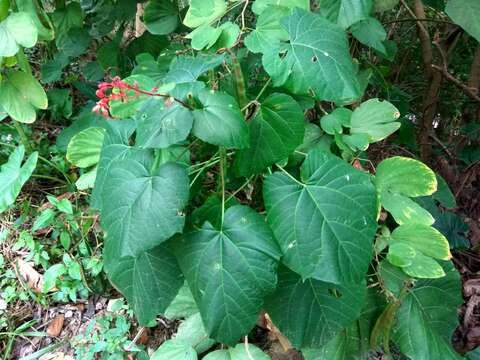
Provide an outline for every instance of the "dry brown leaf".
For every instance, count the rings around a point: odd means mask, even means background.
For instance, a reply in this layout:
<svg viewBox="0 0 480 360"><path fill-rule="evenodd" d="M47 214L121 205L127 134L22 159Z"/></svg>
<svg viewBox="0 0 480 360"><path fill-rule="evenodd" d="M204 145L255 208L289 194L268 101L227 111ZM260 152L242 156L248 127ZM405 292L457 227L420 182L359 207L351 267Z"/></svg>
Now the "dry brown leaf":
<svg viewBox="0 0 480 360"><path fill-rule="evenodd" d="M21 259L17 259L17 267L18 271L17 276L21 276L25 283L33 290L40 293L42 291L44 284L43 276L35 270L31 264Z"/></svg>
<svg viewBox="0 0 480 360"><path fill-rule="evenodd" d="M52 321L49 325L47 329L48 336L55 337L59 336L63 328L63 327L65 316L64 314L58 314Z"/></svg>
<svg viewBox="0 0 480 360"><path fill-rule="evenodd" d="M266 328L270 331L270 333L281 345L285 352L287 352L293 348L292 344L290 342L280 331L273 323L271 319L267 313L264 314Z"/></svg>

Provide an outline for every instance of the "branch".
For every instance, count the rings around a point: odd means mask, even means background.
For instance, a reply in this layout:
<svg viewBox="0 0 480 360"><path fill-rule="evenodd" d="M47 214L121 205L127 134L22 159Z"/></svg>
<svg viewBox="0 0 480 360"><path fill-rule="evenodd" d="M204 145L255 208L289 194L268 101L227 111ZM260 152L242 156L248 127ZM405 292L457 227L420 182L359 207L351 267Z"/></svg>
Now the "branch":
<svg viewBox="0 0 480 360"><path fill-rule="evenodd" d="M448 71L445 67L442 67L435 65L430 66L437 71L441 72L444 77L458 87L469 97L473 100L479 102L480 102L480 97L475 93L478 92L466 85L451 74Z"/></svg>

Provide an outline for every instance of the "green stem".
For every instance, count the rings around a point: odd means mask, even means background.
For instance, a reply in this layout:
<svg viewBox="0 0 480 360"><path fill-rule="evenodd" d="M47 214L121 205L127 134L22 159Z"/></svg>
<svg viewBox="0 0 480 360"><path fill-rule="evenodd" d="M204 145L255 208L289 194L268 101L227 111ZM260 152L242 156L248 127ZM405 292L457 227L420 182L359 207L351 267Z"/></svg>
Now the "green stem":
<svg viewBox="0 0 480 360"><path fill-rule="evenodd" d="M16 55L18 64L22 70L23 71L28 74L32 74L32 70L28 60L24 52L24 49L22 48L21 47Z"/></svg>
<svg viewBox="0 0 480 360"><path fill-rule="evenodd" d="M233 72L236 89L237 97L240 107L241 108L247 105L248 101L246 94L246 90L244 78L241 66L236 56L233 51L229 50L228 51L231 56L233 67Z"/></svg>
<svg viewBox="0 0 480 360"><path fill-rule="evenodd" d="M243 189L251 182L254 177L254 175L252 175L246 180L244 184L243 184L233 193L228 197L226 201L227 203L233 198Z"/></svg>
<svg viewBox="0 0 480 360"><path fill-rule="evenodd" d="M21 141L24 146L27 153L28 154L30 154L32 151L32 147L30 142L22 126L19 122L15 121L13 121L13 124L20 137Z"/></svg>
<svg viewBox="0 0 480 360"><path fill-rule="evenodd" d="M257 102L258 100L261 96L262 96L264 92L270 84L272 79L271 76L265 83L261 90L260 91L257 95L255 99Z"/></svg>
<svg viewBox="0 0 480 360"><path fill-rule="evenodd" d="M225 187L226 165L226 152L225 148L221 147L220 150L220 176L221 188L222 196L221 217L221 227L223 228L224 219L225 207Z"/></svg>

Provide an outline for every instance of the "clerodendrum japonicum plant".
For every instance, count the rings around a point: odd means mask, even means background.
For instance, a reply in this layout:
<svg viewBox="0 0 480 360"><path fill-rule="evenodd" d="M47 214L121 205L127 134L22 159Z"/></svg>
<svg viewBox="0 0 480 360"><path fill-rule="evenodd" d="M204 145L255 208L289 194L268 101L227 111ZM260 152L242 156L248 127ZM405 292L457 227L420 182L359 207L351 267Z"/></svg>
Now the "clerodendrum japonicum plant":
<svg viewBox="0 0 480 360"><path fill-rule="evenodd" d="M179 15L177 3L154 0L147 4L144 17L146 28L155 34L188 34L189 46L175 44L166 49L157 60L141 55L131 76L100 84L97 94L100 98L94 110L108 117L103 127L88 128L74 136L68 147L67 159L80 167L93 169L84 176L95 179L91 205L99 210L106 235L104 254L107 274L116 288L128 299L142 325L147 325L168 308L185 283L192 294L209 337L232 346L252 329L263 309L279 329L307 359L349 359L366 357L369 350L381 347L388 352L390 344L411 359L459 359L449 342L457 323L456 310L461 301L459 275L452 266L448 240L432 226L435 218L421 205L450 195L445 187L437 197L437 176L418 160L402 157L387 158L374 169L366 159L369 144L381 141L398 129L400 113L392 103L365 96L371 74L350 54L347 33L388 57L384 31L373 41L365 34L382 25L372 17L372 1L358 1L346 11L342 1L332 1L314 12L307 0L208 1L192 0ZM84 148L88 147L95 153L85 157Z"/></svg>

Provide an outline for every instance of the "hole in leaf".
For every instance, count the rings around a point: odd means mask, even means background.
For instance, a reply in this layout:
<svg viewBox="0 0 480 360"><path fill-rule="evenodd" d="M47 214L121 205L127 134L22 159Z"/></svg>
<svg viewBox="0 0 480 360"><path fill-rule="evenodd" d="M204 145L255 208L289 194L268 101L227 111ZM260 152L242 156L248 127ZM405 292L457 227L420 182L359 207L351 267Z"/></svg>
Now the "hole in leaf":
<svg viewBox="0 0 480 360"><path fill-rule="evenodd" d="M311 60L313 62L311 63L316 63L318 60L317 56L314 55Z"/></svg>
<svg viewBox="0 0 480 360"><path fill-rule="evenodd" d="M336 289L328 289L329 294L333 297L337 298L341 298L342 296L342 294Z"/></svg>

